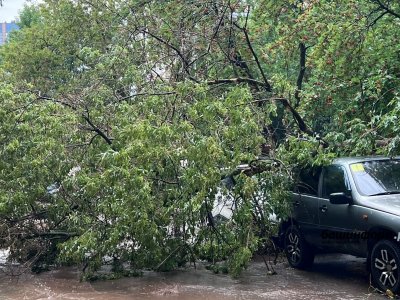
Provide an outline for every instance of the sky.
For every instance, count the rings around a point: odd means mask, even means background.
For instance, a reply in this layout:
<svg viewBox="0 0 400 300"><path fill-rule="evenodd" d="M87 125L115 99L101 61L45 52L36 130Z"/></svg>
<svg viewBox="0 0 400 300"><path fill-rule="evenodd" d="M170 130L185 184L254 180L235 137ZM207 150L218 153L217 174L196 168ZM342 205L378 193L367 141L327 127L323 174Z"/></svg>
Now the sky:
<svg viewBox="0 0 400 300"><path fill-rule="evenodd" d="M9 21L15 20L19 13L19 10L23 9L24 3L29 3L33 1L21 0L3 0L3 5L0 9L0 22L11 22Z"/></svg>

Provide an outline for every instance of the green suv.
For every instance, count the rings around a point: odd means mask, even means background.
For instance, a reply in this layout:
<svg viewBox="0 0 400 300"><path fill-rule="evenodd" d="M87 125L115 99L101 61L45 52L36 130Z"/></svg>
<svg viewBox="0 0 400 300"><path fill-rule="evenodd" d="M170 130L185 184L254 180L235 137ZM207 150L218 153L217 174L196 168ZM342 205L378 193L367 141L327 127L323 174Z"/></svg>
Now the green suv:
<svg viewBox="0 0 400 300"><path fill-rule="evenodd" d="M307 268L313 263L314 255L319 252L333 252L349 254L367 258L367 263L373 283L378 288L385 291L389 289L396 293L400 292L400 162L400 158L374 157L363 157L359 158L342 158L334 160L331 165L319 169L309 170L303 170L293 195L293 215L281 224L280 236L289 264L297 268Z"/></svg>

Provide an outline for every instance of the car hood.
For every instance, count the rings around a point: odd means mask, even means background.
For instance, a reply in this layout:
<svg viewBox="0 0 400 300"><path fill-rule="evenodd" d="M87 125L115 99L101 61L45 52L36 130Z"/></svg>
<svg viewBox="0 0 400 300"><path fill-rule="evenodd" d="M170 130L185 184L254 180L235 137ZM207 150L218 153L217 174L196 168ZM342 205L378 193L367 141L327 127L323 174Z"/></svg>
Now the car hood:
<svg viewBox="0 0 400 300"><path fill-rule="evenodd" d="M398 215L400 216L400 195L398 194L396 195L392 195L372 196L363 198L363 206L393 214Z"/></svg>

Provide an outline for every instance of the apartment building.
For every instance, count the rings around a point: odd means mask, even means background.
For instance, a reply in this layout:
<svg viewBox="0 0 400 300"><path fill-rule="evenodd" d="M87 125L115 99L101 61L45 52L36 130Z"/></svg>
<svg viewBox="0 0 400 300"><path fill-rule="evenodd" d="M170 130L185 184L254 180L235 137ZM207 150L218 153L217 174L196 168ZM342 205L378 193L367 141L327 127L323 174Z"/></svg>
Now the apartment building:
<svg viewBox="0 0 400 300"><path fill-rule="evenodd" d="M0 41L0 45L4 44L7 40L9 33L14 30L18 30L19 28L19 26L14 22L16 21L13 21L9 23L7 22L0 23L1 25Z"/></svg>

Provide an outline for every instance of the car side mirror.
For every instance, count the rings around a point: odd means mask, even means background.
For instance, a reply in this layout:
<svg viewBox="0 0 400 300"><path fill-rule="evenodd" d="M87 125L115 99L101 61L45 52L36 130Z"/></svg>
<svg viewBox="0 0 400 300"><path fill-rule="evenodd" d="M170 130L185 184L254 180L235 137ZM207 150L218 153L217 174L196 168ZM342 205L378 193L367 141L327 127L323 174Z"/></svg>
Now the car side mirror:
<svg viewBox="0 0 400 300"><path fill-rule="evenodd" d="M334 193L330 194L329 199L330 203L335 204L350 204L352 199L351 196L344 194L346 193L341 192L339 193Z"/></svg>

